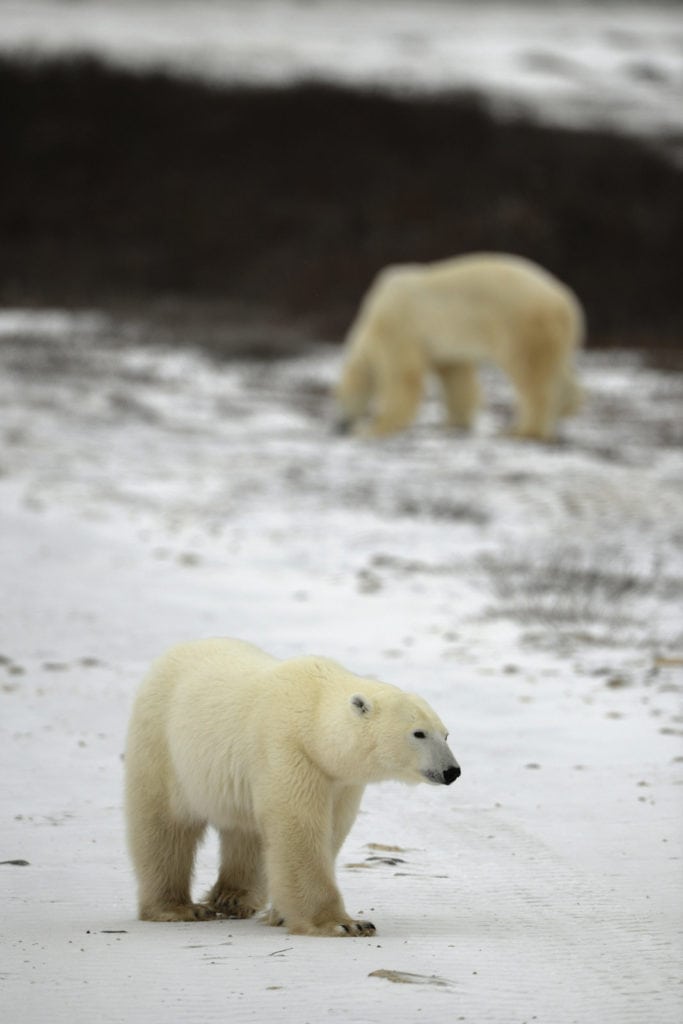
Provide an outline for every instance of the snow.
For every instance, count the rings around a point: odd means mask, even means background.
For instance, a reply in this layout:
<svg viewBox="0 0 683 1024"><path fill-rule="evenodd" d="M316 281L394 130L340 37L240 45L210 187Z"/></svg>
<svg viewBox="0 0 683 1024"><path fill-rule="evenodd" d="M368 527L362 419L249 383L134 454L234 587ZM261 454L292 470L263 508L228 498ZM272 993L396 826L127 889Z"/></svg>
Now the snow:
<svg viewBox="0 0 683 1024"><path fill-rule="evenodd" d="M159 67L212 80L280 83L310 77L391 88L425 90L471 87L482 91L503 109L522 107L553 123L611 125L646 137L679 136L683 123L683 23L678 3L472 2L464 0L375 0L371 5L359 0L174 0L162 3L154 0L0 0L0 51L42 53L95 53L131 68Z"/></svg>
<svg viewBox="0 0 683 1024"><path fill-rule="evenodd" d="M293 359L215 363L198 350L141 345L137 326L100 315L6 310L0 314L0 567L5 593L0 629L0 862L2 884L0 1007L7 1022L252 1021L439 1022L674 1023L681 1018L681 784L683 780L683 633L681 629L683 474L679 417L683 380L621 352L586 353L581 364L587 404L554 447L515 442L501 435L511 403L506 381L491 371L485 379L488 406L471 437L444 432L433 395L414 429L382 443L333 436L329 387L336 378L341 353L324 345ZM371 786L338 863L338 879L350 911L374 920L377 936L343 941L290 936L257 920L168 925L136 922L134 884L125 848L121 807L122 757L131 698L150 659L179 639L219 634L247 638L280 657L314 651L423 694L446 722L464 775L449 789ZM197 891L212 882L217 849L212 839L198 858Z"/></svg>

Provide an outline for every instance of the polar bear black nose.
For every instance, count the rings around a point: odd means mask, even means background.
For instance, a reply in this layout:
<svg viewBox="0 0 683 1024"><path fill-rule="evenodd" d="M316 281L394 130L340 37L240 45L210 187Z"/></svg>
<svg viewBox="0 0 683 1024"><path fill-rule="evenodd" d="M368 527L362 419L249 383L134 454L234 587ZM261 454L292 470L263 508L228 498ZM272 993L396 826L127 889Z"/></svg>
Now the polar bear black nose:
<svg viewBox="0 0 683 1024"><path fill-rule="evenodd" d="M443 774L443 780L446 785L450 785L454 781L461 775L461 770L459 766L453 765L445 770Z"/></svg>

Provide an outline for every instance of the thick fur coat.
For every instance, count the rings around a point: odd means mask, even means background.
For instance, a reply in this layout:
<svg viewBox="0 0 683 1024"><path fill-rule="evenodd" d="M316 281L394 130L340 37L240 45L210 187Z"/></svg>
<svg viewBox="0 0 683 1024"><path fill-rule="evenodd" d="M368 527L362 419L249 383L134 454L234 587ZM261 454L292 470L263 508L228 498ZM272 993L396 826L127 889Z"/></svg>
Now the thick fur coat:
<svg viewBox="0 0 683 1024"><path fill-rule="evenodd" d="M393 686L353 675L331 660L311 656L281 662L241 640L217 639L180 644L157 661L144 681L132 711L126 756L126 809L129 845L139 885L139 913L142 920L185 921L215 916L248 917L270 904L269 923L285 923L293 933L324 935L372 934L374 925L349 917L335 881L334 860L356 817L365 784L391 779L412 783L450 784L461 772L447 744L445 727L426 702ZM196 848L208 824L220 832L221 860L218 880L202 903L191 899L191 877Z"/></svg>
<svg viewBox="0 0 683 1024"><path fill-rule="evenodd" d="M584 337L584 317L579 301L570 289L542 268L525 259L507 254L484 253L462 256L430 264L390 266L380 273L370 288L347 337L344 366L336 394L341 414L340 428L375 437L393 434L413 422L422 400L426 374L430 371L439 376L449 426L469 429L481 401L476 367L485 360L498 366L509 377L515 392L517 409L513 432L516 436L546 441L554 438L559 418L575 411L580 403L580 390L575 373L575 357Z"/></svg>

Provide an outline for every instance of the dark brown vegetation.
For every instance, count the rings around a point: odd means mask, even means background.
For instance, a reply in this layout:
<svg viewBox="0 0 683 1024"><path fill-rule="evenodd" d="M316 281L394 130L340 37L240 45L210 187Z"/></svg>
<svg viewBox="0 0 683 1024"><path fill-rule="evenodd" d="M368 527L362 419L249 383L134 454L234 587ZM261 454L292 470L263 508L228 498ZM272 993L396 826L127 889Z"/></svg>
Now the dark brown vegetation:
<svg viewBox="0 0 683 1024"><path fill-rule="evenodd" d="M231 300L268 311L285 323L307 320L330 338L340 337L372 275L387 262L432 259L476 249L509 250L537 260L573 285L587 306L593 342L675 347L683 337L683 171L638 141L596 132L552 129L521 119L498 120L475 96L405 97L363 93L318 83L284 88L219 88L157 74L133 74L88 60L30 62L5 59L0 64L3 149L0 172L0 300L11 304L132 305L164 299L211 308Z"/></svg>

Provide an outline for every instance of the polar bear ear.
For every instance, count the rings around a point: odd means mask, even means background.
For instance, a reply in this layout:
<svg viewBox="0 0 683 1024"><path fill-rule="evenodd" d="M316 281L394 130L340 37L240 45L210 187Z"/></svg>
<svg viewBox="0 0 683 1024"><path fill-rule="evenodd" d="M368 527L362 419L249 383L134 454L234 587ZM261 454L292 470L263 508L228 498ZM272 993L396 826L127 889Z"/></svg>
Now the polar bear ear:
<svg viewBox="0 0 683 1024"><path fill-rule="evenodd" d="M350 702L351 706L355 713L361 716L369 714L372 709L372 703L366 698L360 694L356 694L351 697Z"/></svg>

